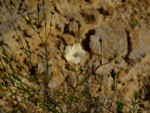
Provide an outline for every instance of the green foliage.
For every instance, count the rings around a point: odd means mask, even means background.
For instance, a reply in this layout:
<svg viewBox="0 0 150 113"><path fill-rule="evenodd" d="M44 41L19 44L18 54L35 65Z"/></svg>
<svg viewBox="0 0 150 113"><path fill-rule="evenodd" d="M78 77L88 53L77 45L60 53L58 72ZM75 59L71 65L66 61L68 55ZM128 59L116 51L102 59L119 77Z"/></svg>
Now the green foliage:
<svg viewBox="0 0 150 113"><path fill-rule="evenodd" d="M115 79L116 75L117 75L115 71L115 69L112 69L110 72L112 78Z"/></svg>
<svg viewBox="0 0 150 113"><path fill-rule="evenodd" d="M131 27L133 28L137 26L139 22L138 21L138 20L133 17L130 18L130 22L129 22Z"/></svg>

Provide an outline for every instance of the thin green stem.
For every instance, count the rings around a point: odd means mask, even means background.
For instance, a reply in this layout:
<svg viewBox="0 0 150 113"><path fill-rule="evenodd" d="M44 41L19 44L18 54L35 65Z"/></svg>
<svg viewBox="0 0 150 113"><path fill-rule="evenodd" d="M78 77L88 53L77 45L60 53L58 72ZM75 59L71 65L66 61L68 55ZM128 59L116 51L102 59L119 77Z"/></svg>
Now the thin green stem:
<svg viewBox="0 0 150 113"><path fill-rule="evenodd" d="M22 40L21 39L13 23L13 21L11 9L8 8L11 18L10 22L9 20L8 20L13 27L16 33L18 38L22 45L23 46Z"/></svg>
<svg viewBox="0 0 150 113"><path fill-rule="evenodd" d="M114 80L114 91L117 98L118 103L119 101L119 100L116 90L116 77Z"/></svg>
<svg viewBox="0 0 150 113"><path fill-rule="evenodd" d="M74 73L75 71L76 81L76 85L73 92L72 96L71 101L68 108L67 113L69 113L71 106L72 105L75 94L76 90L78 86L78 77L76 71L76 64L74 64L74 69L75 69Z"/></svg>
<svg viewBox="0 0 150 113"><path fill-rule="evenodd" d="M110 109L106 107L102 104L101 103L99 104L107 110L113 113L114 113L114 112L110 110Z"/></svg>
<svg viewBox="0 0 150 113"><path fill-rule="evenodd" d="M71 106L72 105L75 94L76 90L78 86L77 84L76 87L74 89L72 96L71 101L68 108L67 113L69 113Z"/></svg>
<svg viewBox="0 0 150 113"><path fill-rule="evenodd" d="M48 34L46 38L46 42L45 40L46 43L48 39L48 37L50 34L50 32L52 28L52 26L53 14L51 16L50 25L49 23L50 28Z"/></svg>
<svg viewBox="0 0 150 113"><path fill-rule="evenodd" d="M39 32L39 0L38 0L38 4L37 8L38 12L38 24L37 29L38 27L38 34Z"/></svg>

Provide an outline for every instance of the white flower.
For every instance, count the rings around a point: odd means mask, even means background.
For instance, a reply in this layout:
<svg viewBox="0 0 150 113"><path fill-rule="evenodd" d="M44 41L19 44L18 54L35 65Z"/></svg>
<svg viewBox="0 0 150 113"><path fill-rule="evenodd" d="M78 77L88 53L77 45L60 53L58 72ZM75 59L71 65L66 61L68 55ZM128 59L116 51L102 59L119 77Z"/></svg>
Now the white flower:
<svg viewBox="0 0 150 113"><path fill-rule="evenodd" d="M85 54L85 53L84 49L83 51L81 45L78 43L77 43L72 46L67 46L65 49L65 57L67 60L68 61L69 61L75 64L79 63L81 58L84 58Z"/></svg>

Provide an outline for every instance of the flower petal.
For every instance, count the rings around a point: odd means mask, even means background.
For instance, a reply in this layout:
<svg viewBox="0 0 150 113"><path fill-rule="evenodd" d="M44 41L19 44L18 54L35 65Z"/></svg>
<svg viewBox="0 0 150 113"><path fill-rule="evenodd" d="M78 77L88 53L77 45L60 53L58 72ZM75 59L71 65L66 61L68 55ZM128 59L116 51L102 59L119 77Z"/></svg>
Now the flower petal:
<svg viewBox="0 0 150 113"><path fill-rule="evenodd" d="M75 58L71 61L75 64L76 64L80 62L80 57L78 56L77 57L73 57Z"/></svg>
<svg viewBox="0 0 150 113"><path fill-rule="evenodd" d="M77 43L73 45L72 50L73 54L76 54L80 49L81 51L81 45L78 43Z"/></svg>
<svg viewBox="0 0 150 113"><path fill-rule="evenodd" d="M79 52L78 50L78 55L80 58L84 58L84 57L86 53L84 50L80 50Z"/></svg>
<svg viewBox="0 0 150 113"><path fill-rule="evenodd" d="M71 46L67 46L65 49L65 53L68 54L72 55L73 54L72 49L72 47Z"/></svg>
<svg viewBox="0 0 150 113"><path fill-rule="evenodd" d="M65 58L68 60L66 61L70 61L74 60L74 56L67 54L66 53Z"/></svg>

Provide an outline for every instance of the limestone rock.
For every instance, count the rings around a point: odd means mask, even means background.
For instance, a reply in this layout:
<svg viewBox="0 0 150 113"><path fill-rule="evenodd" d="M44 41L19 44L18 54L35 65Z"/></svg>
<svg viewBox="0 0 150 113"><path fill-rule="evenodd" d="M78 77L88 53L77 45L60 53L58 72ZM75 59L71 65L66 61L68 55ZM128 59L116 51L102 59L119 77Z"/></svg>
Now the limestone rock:
<svg viewBox="0 0 150 113"><path fill-rule="evenodd" d="M147 2L150 6L150 0L149 0Z"/></svg>
<svg viewBox="0 0 150 113"><path fill-rule="evenodd" d="M134 30L130 33L132 46L132 50L129 56L130 60L131 59L137 60L140 59L146 54L150 52L150 39L149 41L150 37L150 33L148 28L143 27L135 30Z"/></svg>
<svg viewBox="0 0 150 113"><path fill-rule="evenodd" d="M129 0L131 4L136 5L137 1L138 0Z"/></svg>
<svg viewBox="0 0 150 113"><path fill-rule="evenodd" d="M149 72L150 46L150 35L149 28L150 22L149 15L150 13L149 8L150 0L145 1L143 0L73 0L50 0L45 1L45 5L43 8L41 0L40 1L41 10L40 11L40 27L37 25L38 22L36 4L37 6L38 1L30 0L25 0L24 4L22 0L18 0L15 5L20 8L16 10L12 9L12 16L13 22L16 28L19 24L24 32L26 38L31 46L32 58L33 64L38 64L38 72L42 73L45 69L41 60L37 55L39 53L43 53L44 49L38 36L33 29L30 29L26 21L21 17L27 14L31 20L31 22L36 30L39 27L40 29L40 34L43 40L45 39L45 22L43 14L45 13L47 25L46 30L47 35L50 28L49 24L51 21L51 11L54 11L55 13L52 20L52 29L48 37L47 48L50 59L49 64L50 65L48 73L52 79L48 81L48 90L55 90L63 88L66 92L69 86L75 86L75 76L72 76L72 73L69 73L69 78L66 72L65 66L65 62L62 57L56 46L57 41L61 39L61 49L63 54L65 46L74 44L78 39L78 26L76 21L80 21L81 26L80 33L80 38L83 46L87 53L80 65L84 71L88 71L93 69L99 64L99 60L100 56L102 55L102 63L108 62L110 57L112 57L116 54L117 58L115 60L108 64L99 68L88 80L89 86L89 94L92 94L99 98L99 102L105 100L105 106L114 109L117 107L113 101L115 102L114 94L113 89L113 80L110 75L110 71L113 67L116 70L117 74L116 80L118 84L118 92L119 98L127 103L132 104L129 100L129 96L132 96L135 89L140 91L142 94L142 96L145 100L143 110L144 112L148 112L150 102L149 101L149 89L150 85L148 84L150 81ZM20 50L20 44L17 37L13 27L8 24L5 17L0 16L0 39L4 40L7 49L11 51L21 63L24 63L26 57ZM0 3L0 11L3 12L10 20L10 16L5 6L5 1L3 0ZM131 18L136 19L135 26L136 27L132 27L131 22ZM30 86L34 86L29 80L21 79ZM104 110L103 111L101 107L97 107L96 112L109 112ZM101 54L101 48L100 44L99 39L102 39L102 54ZM5 103L2 99L0 102L1 106L5 105ZM68 30L62 35L65 26ZM17 96L17 100L22 102L24 100L18 97ZM102 87L102 92L97 92L100 87ZM20 74L24 76L25 71L21 71ZM85 77L81 75L79 80L81 80ZM17 31L21 37L23 35L17 30ZM16 67L13 68L19 72ZM79 88L78 91L82 90L82 88ZM12 92L16 92L14 88ZM39 77L40 81L43 80ZM64 108L68 107L64 105ZM128 58L128 62L126 61Z"/></svg>
<svg viewBox="0 0 150 113"><path fill-rule="evenodd" d="M103 57L107 59L108 59L116 54L118 56L124 56L127 50L127 43L126 32L124 31L124 27L122 26L124 26L121 21L118 21L114 20L113 22L109 23L102 24L102 25L95 30L96 31L94 36L91 36L90 41L90 47L93 52L97 54L100 54L100 44L99 39L102 39Z"/></svg>

